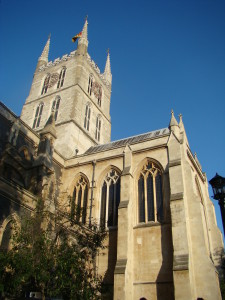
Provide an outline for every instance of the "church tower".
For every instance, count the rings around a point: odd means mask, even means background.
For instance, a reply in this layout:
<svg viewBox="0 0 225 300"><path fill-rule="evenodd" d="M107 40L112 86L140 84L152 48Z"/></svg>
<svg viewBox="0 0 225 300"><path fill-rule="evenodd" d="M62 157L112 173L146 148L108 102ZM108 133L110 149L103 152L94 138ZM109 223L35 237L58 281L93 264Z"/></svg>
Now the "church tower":
<svg viewBox="0 0 225 300"><path fill-rule="evenodd" d="M111 87L112 78L110 62L110 56L108 51L105 68L102 74L97 65L91 58L87 51L88 47L88 22L86 18L78 43L77 50L63 56L52 61L48 61L49 50L50 46L50 37L49 37L40 57L39 57L30 92L23 107L21 115L21 119L37 132L41 132L53 110L55 113L55 122L57 138L55 142L55 149L66 158L72 157L78 153L82 155L89 147L110 142L111 136L111 126L110 109Z"/></svg>

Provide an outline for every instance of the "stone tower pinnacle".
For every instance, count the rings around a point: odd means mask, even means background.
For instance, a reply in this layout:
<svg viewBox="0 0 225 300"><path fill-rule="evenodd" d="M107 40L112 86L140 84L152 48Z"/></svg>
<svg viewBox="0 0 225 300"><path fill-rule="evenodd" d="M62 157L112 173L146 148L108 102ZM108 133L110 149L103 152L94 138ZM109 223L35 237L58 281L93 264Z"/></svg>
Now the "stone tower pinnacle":
<svg viewBox="0 0 225 300"><path fill-rule="evenodd" d="M48 61L49 50L50 46L50 34L48 38L48 39L44 48L40 57L39 57L37 66L36 70L38 70L38 68L39 68L43 65L47 65Z"/></svg>
<svg viewBox="0 0 225 300"><path fill-rule="evenodd" d="M86 17L82 32L82 34L78 41L78 46L77 51L78 49L78 54L82 54L83 55L87 53L88 41L88 24L87 17Z"/></svg>
<svg viewBox="0 0 225 300"><path fill-rule="evenodd" d="M50 34L48 38L48 39L44 48L41 55L38 60L39 61L43 61L47 63L48 63L49 48L50 46Z"/></svg>
<svg viewBox="0 0 225 300"><path fill-rule="evenodd" d="M107 58L104 72L104 76L107 81L111 84L112 80L111 68L110 59L109 49L108 48L107 54Z"/></svg>

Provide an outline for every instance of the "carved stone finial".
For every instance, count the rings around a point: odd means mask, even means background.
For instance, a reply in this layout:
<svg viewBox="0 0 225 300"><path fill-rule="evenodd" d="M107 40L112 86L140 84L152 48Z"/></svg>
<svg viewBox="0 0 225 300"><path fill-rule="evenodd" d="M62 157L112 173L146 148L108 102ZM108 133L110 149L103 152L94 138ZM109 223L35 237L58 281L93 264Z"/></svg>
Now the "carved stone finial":
<svg viewBox="0 0 225 300"><path fill-rule="evenodd" d="M182 119L182 114L179 114L180 122Z"/></svg>
<svg viewBox="0 0 225 300"><path fill-rule="evenodd" d="M175 119L173 108L171 111L171 118L169 126L170 130L171 129L175 126L179 127L178 126L178 124L176 118Z"/></svg>
<svg viewBox="0 0 225 300"><path fill-rule="evenodd" d="M86 22L88 18L88 15L86 15L85 20Z"/></svg>

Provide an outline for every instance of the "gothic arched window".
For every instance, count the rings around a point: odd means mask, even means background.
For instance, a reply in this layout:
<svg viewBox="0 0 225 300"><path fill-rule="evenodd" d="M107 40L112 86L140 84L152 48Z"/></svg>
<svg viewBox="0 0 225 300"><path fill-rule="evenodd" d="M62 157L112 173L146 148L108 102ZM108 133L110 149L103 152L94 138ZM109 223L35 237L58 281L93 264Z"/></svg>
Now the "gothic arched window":
<svg viewBox="0 0 225 300"><path fill-rule="evenodd" d="M87 104L86 107L85 113L84 124L84 128L88 130L89 132L90 119L91 109L89 104Z"/></svg>
<svg viewBox="0 0 225 300"><path fill-rule="evenodd" d="M48 74L45 79L44 82L42 89L41 95L46 93L48 89L50 78L50 74Z"/></svg>
<svg viewBox="0 0 225 300"><path fill-rule="evenodd" d="M60 102L60 98L58 95L53 102L52 105L52 111L56 112L55 113L55 122L57 119L58 113Z"/></svg>
<svg viewBox="0 0 225 300"><path fill-rule="evenodd" d="M37 107L36 109L35 116L33 124L33 128L38 128L40 124L42 113L44 104L42 103L40 103Z"/></svg>
<svg viewBox="0 0 225 300"><path fill-rule="evenodd" d="M101 120L100 116L97 116L96 120L96 124L95 139L98 141L100 141L100 137L101 127Z"/></svg>
<svg viewBox="0 0 225 300"><path fill-rule="evenodd" d="M107 174L104 180L101 191L101 205L100 220L100 224L103 228L107 225L109 227L113 226L117 226L118 222L118 208L120 201L120 179L119 175L117 171L112 169Z"/></svg>
<svg viewBox="0 0 225 300"><path fill-rule="evenodd" d="M100 107L101 107L102 97L102 86L98 84L96 88L95 94L97 98L97 102Z"/></svg>
<svg viewBox="0 0 225 300"><path fill-rule="evenodd" d="M9 221L6 226L3 233L1 244L1 248L5 250L9 250L11 248L12 244L12 240L13 228L12 221Z"/></svg>
<svg viewBox="0 0 225 300"><path fill-rule="evenodd" d="M86 222L87 213L88 193L88 184L86 180L81 176L80 176L77 181L74 187L73 193L71 201L71 217L77 221L81 221L84 225Z"/></svg>
<svg viewBox="0 0 225 300"><path fill-rule="evenodd" d="M89 78L88 89L88 93L91 97L92 92L93 80L93 75L90 75Z"/></svg>
<svg viewBox="0 0 225 300"><path fill-rule="evenodd" d="M156 222L156 221L161 222L163 219L163 205L162 182L162 174L159 168L152 162L147 162L144 166L140 174L138 181L138 222L147 222L151 221Z"/></svg>
<svg viewBox="0 0 225 300"><path fill-rule="evenodd" d="M13 214L8 216L3 222L1 225L0 238L0 250L8 250L12 249L13 245L13 235L15 234L15 230L19 229L20 227L20 222L18 217L14 212Z"/></svg>
<svg viewBox="0 0 225 300"><path fill-rule="evenodd" d="M59 88L63 86L65 76L66 70L66 69L64 66L60 73L57 85L57 88Z"/></svg>

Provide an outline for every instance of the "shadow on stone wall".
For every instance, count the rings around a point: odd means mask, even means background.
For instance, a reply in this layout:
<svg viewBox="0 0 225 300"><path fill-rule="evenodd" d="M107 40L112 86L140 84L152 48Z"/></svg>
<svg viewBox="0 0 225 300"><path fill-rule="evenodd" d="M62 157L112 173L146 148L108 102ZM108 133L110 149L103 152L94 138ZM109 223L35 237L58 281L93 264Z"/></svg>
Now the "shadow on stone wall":
<svg viewBox="0 0 225 300"><path fill-rule="evenodd" d="M169 224L164 224L160 227L161 229L161 238L162 260L162 264L156 280L157 284L157 300L174 300L174 294L173 273L173 257L172 236L172 232L171 225Z"/></svg>
<svg viewBox="0 0 225 300"><path fill-rule="evenodd" d="M116 228L115 230L111 229L108 234L109 243L108 244L108 263L107 270L103 279L103 290L102 299L106 300L112 300L113 298L114 278L114 272L116 263L117 255L117 239L118 231Z"/></svg>

